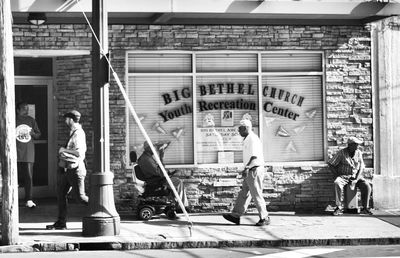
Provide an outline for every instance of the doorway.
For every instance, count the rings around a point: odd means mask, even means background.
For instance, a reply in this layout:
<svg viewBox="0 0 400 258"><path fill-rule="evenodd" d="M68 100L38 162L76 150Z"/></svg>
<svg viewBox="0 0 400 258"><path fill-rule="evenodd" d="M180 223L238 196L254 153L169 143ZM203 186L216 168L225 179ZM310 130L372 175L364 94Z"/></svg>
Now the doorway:
<svg viewBox="0 0 400 258"><path fill-rule="evenodd" d="M56 148L55 133L56 123L54 119L54 115L53 86L53 82L52 77L18 76L15 76L15 101L17 103L22 101L28 103L29 107L29 115L35 118L36 121L41 132L41 138L34 140L35 146L35 160L33 170L33 198L40 198L54 196L56 185L56 160ZM21 200L24 196L24 192L23 187L19 186L19 197Z"/></svg>

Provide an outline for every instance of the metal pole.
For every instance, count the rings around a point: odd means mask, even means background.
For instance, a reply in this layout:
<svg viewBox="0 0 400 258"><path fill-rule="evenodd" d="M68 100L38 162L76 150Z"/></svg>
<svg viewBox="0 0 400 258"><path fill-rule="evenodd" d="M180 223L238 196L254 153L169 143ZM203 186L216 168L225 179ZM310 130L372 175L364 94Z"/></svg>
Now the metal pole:
<svg viewBox="0 0 400 258"><path fill-rule="evenodd" d="M93 172L90 179L89 215L83 218L83 236L101 236L118 235L120 231L120 218L115 208L113 192L113 174L110 170L109 129L109 69L107 61L104 55L108 55L108 18L104 0L92 0L92 24L94 32L99 40L100 46L93 35L92 40L92 83L93 111L94 149Z"/></svg>

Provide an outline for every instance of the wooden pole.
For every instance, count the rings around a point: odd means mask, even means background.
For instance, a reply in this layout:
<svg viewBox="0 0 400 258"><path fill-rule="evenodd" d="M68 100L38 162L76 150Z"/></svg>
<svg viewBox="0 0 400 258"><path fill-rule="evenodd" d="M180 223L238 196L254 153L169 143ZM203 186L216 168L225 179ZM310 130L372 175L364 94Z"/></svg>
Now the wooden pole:
<svg viewBox="0 0 400 258"><path fill-rule="evenodd" d="M2 177L2 218L1 223L2 245L13 245L18 243L19 231L18 226L19 220L17 174L17 162L15 126L15 99L14 72L12 26L12 14L9 0L0 0L0 67L1 71L0 76L0 160L1 164L0 168Z"/></svg>

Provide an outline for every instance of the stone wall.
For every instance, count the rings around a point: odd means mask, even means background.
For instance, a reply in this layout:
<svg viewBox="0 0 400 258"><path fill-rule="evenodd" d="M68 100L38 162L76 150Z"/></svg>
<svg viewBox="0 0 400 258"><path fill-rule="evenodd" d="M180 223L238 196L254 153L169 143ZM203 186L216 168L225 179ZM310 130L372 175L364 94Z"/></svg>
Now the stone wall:
<svg viewBox="0 0 400 258"><path fill-rule="evenodd" d="M329 157L343 147L348 136L357 136L366 140L362 147L365 153L364 157L368 168L366 172L369 177L373 174L373 159L371 75L370 33L368 28L357 26L238 26L220 25L210 26L176 25L167 26L155 25L110 25L109 30L109 38L112 64L123 84L125 77L125 50L182 50L191 51L214 50L251 50L255 51L276 50L319 50L325 53L325 99L327 143L326 149ZM326 164L303 163L298 166L267 166L264 193L270 210L316 211L323 209L334 200L332 179ZM179 169L178 176L185 180L192 211L211 212L226 211L232 208L232 204L239 190L241 182L238 178L239 167L224 167L202 168L193 168ZM78 107L84 117L84 126L89 136L88 146L90 146L91 126L90 122L91 106L90 87L91 81L89 56L81 57L65 57L56 59L56 93L59 115L72 107ZM126 153L125 103L113 79L110 90L110 112L111 168L115 175L114 184L114 195L116 204L120 213L133 207L136 194L129 170L125 169L127 165ZM90 49L91 37L89 29L84 25L46 25L42 26L14 25L14 48L19 49ZM63 121L59 120L58 144L62 142L64 134ZM89 150L89 172L91 155Z"/></svg>

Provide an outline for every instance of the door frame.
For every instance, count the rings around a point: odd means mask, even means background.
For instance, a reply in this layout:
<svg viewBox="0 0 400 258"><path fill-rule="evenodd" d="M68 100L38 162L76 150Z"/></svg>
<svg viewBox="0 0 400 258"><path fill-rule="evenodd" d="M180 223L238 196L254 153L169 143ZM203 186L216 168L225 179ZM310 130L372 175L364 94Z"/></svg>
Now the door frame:
<svg viewBox="0 0 400 258"><path fill-rule="evenodd" d="M48 115L47 113L48 121L48 138L47 142L48 146L48 186L33 186L33 196L36 198L40 198L53 196L56 192L56 180L57 182L56 173L57 169L56 165L57 155L56 157L57 150L56 131L57 127L55 99L54 98L54 80L52 76L15 76L15 85L47 85L47 99ZM19 187L19 196L23 196L22 193L23 189Z"/></svg>

